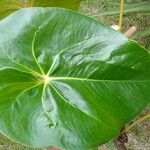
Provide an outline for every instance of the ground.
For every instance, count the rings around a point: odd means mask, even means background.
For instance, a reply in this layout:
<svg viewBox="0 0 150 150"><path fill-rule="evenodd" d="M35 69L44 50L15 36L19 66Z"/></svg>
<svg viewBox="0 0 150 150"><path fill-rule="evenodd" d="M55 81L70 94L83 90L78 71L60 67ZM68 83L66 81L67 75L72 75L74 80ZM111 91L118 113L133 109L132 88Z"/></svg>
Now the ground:
<svg viewBox="0 0 150 150"><path fill-rule="evenodd" d="M138 32L132 37L130 38L133 38L145 47L149 49L150 49L150 14L150 9L149 12L142 11L138 12L130 12L124 15L123 26L122 33L123 33L129 29L133 25L137 26L138 30ZM127 148L129 150L150 150L150 119L143 122L134 127L128 135L129 143L128 141ZM94 13L95 14L100 14L104 12L105 11L113 10L111 14L117 9L119 9L119 0L87 0L81 3L80 12L90 16ZM4 136L0 135L0 150L40 150L38 149L33 149L21 146L12 142L6 138ZM100 16L91 16L99 21L101 21L110 26L116 24L118 24L118 14L114 15ZM150 7L150 0L125 0L127 7L130 3L130 5L141 3L143 4L143 2L149 5L149 9ZM100 150L115 150L115 148L112 142L109 143L104 145L103 145L98 149ZM150 113L150 107L147 107L143 113L137 118L139 118L144 115Z"/></svg>

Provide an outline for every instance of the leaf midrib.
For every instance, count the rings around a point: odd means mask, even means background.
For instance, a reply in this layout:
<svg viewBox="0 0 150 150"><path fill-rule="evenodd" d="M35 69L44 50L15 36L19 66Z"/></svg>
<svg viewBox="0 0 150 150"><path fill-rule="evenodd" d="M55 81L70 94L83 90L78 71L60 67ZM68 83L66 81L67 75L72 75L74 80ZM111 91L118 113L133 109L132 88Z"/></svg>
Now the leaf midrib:
<svg viewBox="0 0 150 150"><path fill-rule="evenodd" d="M107 79L103 80L93 79L87 78L83 78L69 77L49 77L50 79L50 81L62 81L67 80L78 81L82 81L97 82L111 82L109 83L114 82L120 83L121 82L132 83L136 83L140 82L138 83L143 82L150 82L150 80L105 80Z"/></svg>

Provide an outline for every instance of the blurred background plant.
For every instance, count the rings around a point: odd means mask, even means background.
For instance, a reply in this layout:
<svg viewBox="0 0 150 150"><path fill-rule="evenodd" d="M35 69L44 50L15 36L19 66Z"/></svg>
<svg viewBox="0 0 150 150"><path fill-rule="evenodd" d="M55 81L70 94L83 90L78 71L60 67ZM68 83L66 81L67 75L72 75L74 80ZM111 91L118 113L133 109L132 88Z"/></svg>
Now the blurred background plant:
<svg viewBox="0 0 150 150"><path fill-rule="evenodd" d="M150 50L150 0L124 0L125 4L124 5L124 12L122 29L122 33L126 32L130 27L135 26L137 27L137 32L136 32L129 38L135 40L145 47L146 48ZM80 5L79 12L80 12L106 24L110 26L113 25L118 25L119 16L120 10L120 0L83 0ZM130 150L150 150L150 119L148 119L134 127L128 135L129 141L127 144L127 149ZM34 150L30 148L24 147L18 144L16 144L10 141L6 138L4 136L0 135L0 150ZM112 141L100 147L99 150L116 150ZM150 107L147 107L145 111L138 118L142 117L146 114L150 113ZM35 150L40 150L38 149L34 149Z"/></svg>
<svg viewBox="0 0 150 150"><path fill-rule="evenodd" d="M130 37L132 39L136 40L146 48L150 49L150 0L124 0L124 11L123 22L122 31L123 33L127 31L133 25L137 27L137 32ZM120 0L86 0L82 2L80 8L80 12L81 12L91 17L101 21L110 26L116 24L118 25L118 22L120 10L119 8L120 6Z"/></svg>
<svg viewBox="0 0 150 150"><path fill-rule="evenodd" d="M61 7L70 9L74 10L78 10L78 9L80 5L81 0L68 0L70 1L66 0L0 0L0 20L4 18L14 12L23 8L36 7Z"/></svg>

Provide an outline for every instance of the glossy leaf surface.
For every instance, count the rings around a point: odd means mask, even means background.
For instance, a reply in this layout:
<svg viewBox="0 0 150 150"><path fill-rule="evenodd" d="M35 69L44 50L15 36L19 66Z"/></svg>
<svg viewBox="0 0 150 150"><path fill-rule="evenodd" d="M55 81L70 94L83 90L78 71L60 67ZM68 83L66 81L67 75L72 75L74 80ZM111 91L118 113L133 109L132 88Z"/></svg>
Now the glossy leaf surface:
<svg viewBox="0 0 150 150"><path fill-rule="evenodd" d="M79 8L81 0L0 0L0 19L1 19L18 10L23 8L34 7L61 7L70 9L75 10L77 10Z"/></svg>
<svg viewBox="0 0 150 150"><path fill-rule="evenodd" d="M136 117L145 107L150 101L150 55L145 49L134 42L127 39L121 34L106 26L92 19L69 10L54 8L34 8L21 10L8 17L0 22L0 132L14 141L33 147L47 147L52 146L70 150L84 150L91 149L109 141L118 136L122 128Z"/></svg>

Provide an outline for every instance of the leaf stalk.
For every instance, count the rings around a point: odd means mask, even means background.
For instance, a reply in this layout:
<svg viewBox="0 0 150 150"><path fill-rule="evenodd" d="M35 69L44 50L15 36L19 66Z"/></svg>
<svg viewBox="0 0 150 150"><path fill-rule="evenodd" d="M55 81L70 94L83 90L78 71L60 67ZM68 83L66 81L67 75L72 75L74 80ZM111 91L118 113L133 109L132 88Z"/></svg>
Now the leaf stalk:
<svg viewBox="0 0 150 150"><path fill-rule="evenodd" d="M121 33L123 21L123 14L124 4L124 0L120 0L120 10L119 23L119 30Z"/></svg>
<svg viewBox="0 0 150 150"><path fill-rule="evenodd" d="M143 117L139 119L133 123L126 127L125 131L124 132L128 133L130 130L138 124L149 118L150 118L150 114L148 114Z"/></svg>

